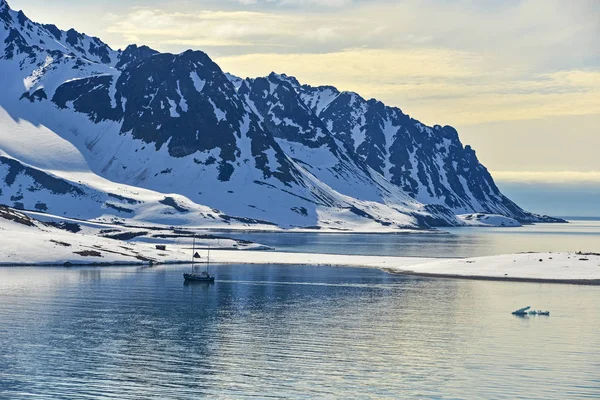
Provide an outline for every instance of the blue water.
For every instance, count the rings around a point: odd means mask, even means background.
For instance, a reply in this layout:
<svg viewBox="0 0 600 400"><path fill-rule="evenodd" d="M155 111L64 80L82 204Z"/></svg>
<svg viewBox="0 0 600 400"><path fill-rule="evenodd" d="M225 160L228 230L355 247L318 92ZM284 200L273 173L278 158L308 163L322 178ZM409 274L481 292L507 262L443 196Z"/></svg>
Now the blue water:
<svg viewBox="0 0 600 400"><path fill-rule="evenodd" d="M215 265L216 284L183 285L182 274L188 266L82 268L0 268L0 399L85 399L95 398L128 399L261 398L342 398L555 399L600 397L600 287L439 279L397 276L371 269L294 266ZM551 317L516 318L509 311L528 304L552 311Z"/></svg>
<svg viewBox="0 0 600 400"><path fill-rule="evenodd" d="M0 399L89 399L300 398L362 398L535 399L600 398L600 287L548 284L493 282L396 276L374 269L267 265L215 265L211 267L218 280L214 285L184 285L182 275L189 265L148 268L120 267L92 268L0 268ZM280 251L304 251L330 253L457 257L524 251L600 251L600 221L580 221L569 224L536 225L510 229L479 228L453 229L446 234L388 235L292 234L238 233L233 236L266 244ZM551 310L551 317L516 318L509 312L526 305Z"/></svg>
<svg viewBox="0 0 600 400"><path fill-rule="evenodd" d="M567 224L546 224L528 225L516 228L445 228L446 234L436 233L404 234L385 234L277 233L236 233L228 232L223 234L231 237L253 241L269 246L279 251L305 252L339 254L370 255L428 257L472 257L525 252L552 252L569 251L600 252L600 220L574 220Z"/></svg>

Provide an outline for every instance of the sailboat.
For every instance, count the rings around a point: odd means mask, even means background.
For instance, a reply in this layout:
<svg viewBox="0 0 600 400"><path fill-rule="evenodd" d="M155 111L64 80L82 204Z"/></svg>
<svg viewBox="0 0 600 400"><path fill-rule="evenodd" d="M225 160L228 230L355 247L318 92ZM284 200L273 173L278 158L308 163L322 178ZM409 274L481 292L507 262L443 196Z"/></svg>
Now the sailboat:
<svg viewBox="0 0 600 400"><path fill-rule="evenodd" d="M192 269L191 273L184 273L183 275L186 282L190 281L211 283L215 281L215 277L210 275L208 271L210 260L210 246L208 249L208 255L207 259L206 270L199 273L195 273L195 258L200 257L195 251L195 235L194 237L193 243L192 260Z"/></svg>

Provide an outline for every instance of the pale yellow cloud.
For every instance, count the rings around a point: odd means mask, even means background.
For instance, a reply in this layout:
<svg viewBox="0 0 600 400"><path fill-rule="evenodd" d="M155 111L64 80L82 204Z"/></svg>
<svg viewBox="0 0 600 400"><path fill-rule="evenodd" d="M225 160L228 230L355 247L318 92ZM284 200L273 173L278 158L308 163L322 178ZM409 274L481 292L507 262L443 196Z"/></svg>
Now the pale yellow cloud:
<svg viewBox="0 0 600 400"><path fill-rule="evenodd" d="M508 121L497 121L472 125L456 125L463 144L470 144L476 149L478 158L492 171L512 171L516 170L548 172L557 171L600 171L600 162L597 151L600 147L600 137L597 133L600 125L600 114L590 114L586 115L559 115L537 119Z"/></svg>
<svg viewBox="0 0 600 400"><path fill-rule="evenodd" d="M267 38L271 38L275 34L280 34L279 43L275 43L276 47L282 45L285 37L296 34L301 27L302 19L269 13L242 11L206 11L182 13L178 12L170 12L159 9L138 8L119 17L111 16L106 31L111 34L128 36L134 34L160 50L169 51L172 46L189 46L192 40L200 46L219 46L223 47L236 46L243 42L245 46L255 45Z"/></svg>
<svg viewBox="0 0 600 400"><path fill-rule="evenodd" d="M524 183L584 183L582 184L591 183L596 184L600 183L600 171L491 171L492 174L497 181L505 182Z"/></svg>
<svg viewBox="0 0 600 400"><path fill-rule="evenodd" d="M489 70L485 58L479 54L443 49L388 50L356 49L339 52L320 54L252 54L216 58L224 70L244 76L263 76L273 70L293 75L305 83L316 85L333 85L343 90L355 91L367 98L373 97L392 105L399 106L406 112L429 123L463 125L494 121L532 119L560 115L579 115L596 113L600 108L600 71L560 71L552 73L522 75L510 69Z"/></svg>
<svg viewBox="0 0 600 400"><path fill-rule="evenodd" d="M585 115L600 110L600 66L578 62L598 53L600 28L591 16L596 8L586 2L567 5L555 0L527 0L503 6L491 3L475 5L409 0L398 2L377 1L356 3L356 7L338 7L334 13L305 11L309 6L323 1L294 0L273 2L255 1L246 4L275 6L240 10L180 11L140 8L110 19L107 29L109 33L139 40L155 46L160 50L183 49L193 47L205 50L226 70L238 75L252 77L265 75L274 70L297 76L304 83L315 85L329 84L397 106L427 123L464 125L495 121L534 119L557 115ZM291 12L274 5L297 5L301 11ZM345 0L331 0L330 5L347 5Z"/></svg>

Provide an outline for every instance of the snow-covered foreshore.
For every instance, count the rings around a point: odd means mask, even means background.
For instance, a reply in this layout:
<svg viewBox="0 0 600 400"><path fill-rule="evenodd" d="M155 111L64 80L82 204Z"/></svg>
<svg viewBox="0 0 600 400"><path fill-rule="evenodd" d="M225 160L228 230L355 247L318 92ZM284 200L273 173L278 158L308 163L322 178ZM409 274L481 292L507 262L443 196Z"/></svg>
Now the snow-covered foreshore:
<svg viewBox="0 0 600 400"><path fill-rule="evenodd" d="M217 263L275 264L298 265L337 266L379 268L392 273L438 277L521 281L588 284L600 284L600 255L594 254L587 255L574 253L534 253L514 254L464 259L444 259L409 257L396 257L295 253L255 251L236 251L218 250L211 252L211 261Z"/></svg>
<svg viewBox="0 0 600 400"><path fill-rule="evenodd" d="M182 231L175 229L132 229L91 223L55 220L43 222L16 210L0 206L0 266L59 265L138 265L154 263L175 263L190 262L192 253L192 231ZM195 243L198 248L207 247L253 249L265 248L254 243L210 235L196 235Z"/></svg>
<svg viewBox="0 0 600 400"><path fill-rule="evenodd" d="M396 266L407 267L438 260L434 258L406 257L380 256L348 255L305 253L262 251L213 250L210 254L211 262L217 263L264 264L301 265L330 266L362 267L371 268L392 268Z"/></svg>
<svg viewBox="0 0 600 400"><path fill-rule="evenodd" d="M461 259L322 254L264 251L259 244L210 235L201 235L195 241L200 258L198 262L205 262L208 258L207 247L211 246L211 263L303 265L380 268L392 273L412 274L439 277L574 283L600 284L600 254L562 253L528 253ZM51 265L105 265L185 263L191 260L190 232L173 229L169 231L159 229L144 231L114 227L77 224L58 225L40 221L13 209L0 206L0 266Z"/></svg>
<svg viewBox="0 0 600 400"><path fill-rule="evenodd" d="M401 273L428 276L479 279L566 283L591 284L600 285L600 254L565 253L530 253L512 254L462 259L440 259L430 262L409 266L396 266L385 269L393 273Z"/></svg>

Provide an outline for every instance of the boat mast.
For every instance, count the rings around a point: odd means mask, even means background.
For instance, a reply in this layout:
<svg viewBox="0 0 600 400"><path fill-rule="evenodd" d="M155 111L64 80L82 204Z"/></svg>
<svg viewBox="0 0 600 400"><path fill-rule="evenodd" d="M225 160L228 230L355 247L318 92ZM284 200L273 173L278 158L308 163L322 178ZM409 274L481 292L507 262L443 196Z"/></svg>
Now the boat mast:
<svg viewBox="0 0 600 400"><path fill-rule="evenodd" d="M193 236L193 243L192 260L192 273L194 269L195 255L195 233Z"/></svg>

